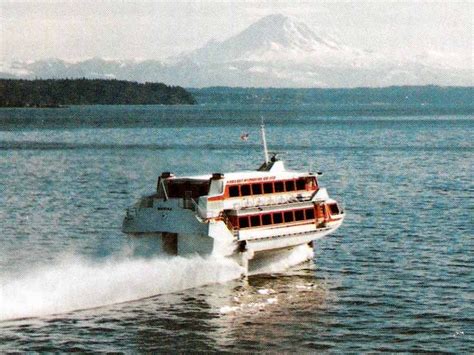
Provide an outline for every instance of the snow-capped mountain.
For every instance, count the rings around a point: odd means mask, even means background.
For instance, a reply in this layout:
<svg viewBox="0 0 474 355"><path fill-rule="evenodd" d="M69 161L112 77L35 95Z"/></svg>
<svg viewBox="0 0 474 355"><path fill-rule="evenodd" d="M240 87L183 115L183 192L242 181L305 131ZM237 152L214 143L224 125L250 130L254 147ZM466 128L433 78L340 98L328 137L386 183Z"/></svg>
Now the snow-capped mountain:
<svg viewBox="0 0 474 355"><path fill-rule="evenodd" d="M22 77L35 78L62 78L66 77L113 78L140 81L159 81L174 85L189 87L224 86L267 87L342 87L433 84L442 85L473 85L472 68L463 69L443 62L443 55L438 52L434 55L421 56L410 58L394 58L347 45L329 35L317 33L298 20L281 15L271 15L261 19L236 35L220 42L212 40L200 48L168 59L164 62L152 60L142 61L108 60L97 58L75 63L70 63L56 59L26 63L16 62L0 71ZM453 63L452 57L448 57L449 63Z"/></svg>
<svg viewBox="0 0 474 355"><path fill-rule="evenodd" d="M247 61L266 62L279 61L283 59L293 61L303 59L307 59L317 53L321 56L328 55L336 55L348 49L332 39L325 39L318 36L303 23L292 20L282 15L270 15L255 23L239 34L222 42L213 41L198 49L178 59L191 61L198 64L203 65L240 61Z"/></svg>

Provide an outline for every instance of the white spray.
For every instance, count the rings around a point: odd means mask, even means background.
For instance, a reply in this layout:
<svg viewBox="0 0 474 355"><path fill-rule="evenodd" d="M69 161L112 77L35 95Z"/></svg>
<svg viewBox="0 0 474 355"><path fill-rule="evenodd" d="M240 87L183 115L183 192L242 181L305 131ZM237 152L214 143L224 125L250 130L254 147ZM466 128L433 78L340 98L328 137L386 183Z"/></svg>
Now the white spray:
<svg viewBox="0 0 474 355"><path fill-rule="evenodd" d="M56 314L135 300L161 294L174 292L214 283L223 283L240 277L244 271L234 259L214 256L206 258L195 256L188 258L181 257L144 259L122 258L114 258L104 262L94 262L75 256L70 256L60 261L16 277L0 277L0 320L34 317ZM311 258L313 254L312 249L305 245L284 253L274 253L256 262L251 274L279 272Z"/></svg>
<svg viewBox="0 0 474 355"><path fill-rule="evenodd" d="M30 317L69 312L75 310L90 308L144 298L159 294L168 293L213 283L222 283L240 277L243 271L241 267L231 259L221 258L204 258L196 256L189 258L178 257L170 258L140 259L115 259L100 263L96 263L77 257L72 257L54 264L15 278L0 278L0 320Z"/></svg>

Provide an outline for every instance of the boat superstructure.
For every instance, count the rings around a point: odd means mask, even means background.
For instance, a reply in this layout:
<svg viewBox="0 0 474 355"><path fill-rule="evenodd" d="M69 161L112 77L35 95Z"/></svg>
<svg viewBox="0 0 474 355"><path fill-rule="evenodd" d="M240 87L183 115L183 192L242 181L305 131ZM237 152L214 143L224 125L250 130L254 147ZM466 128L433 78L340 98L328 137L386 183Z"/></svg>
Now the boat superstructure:
<svg viewBox="0 0 474 355"><path fill-rule="evenodd" d="M265 131L262 123L262 138L264 145L265 162L258 170L179 177L169 172L163 172L158 179L155 193L142 198L132 207L127 210L122 229L125 233L143 240L151 241L156 252L172 255L184 255L196 253L203 255L215 254L229 256L239 256L244 266L248 267L248 261L265 254L280 250L290 250L300 245L307 244L332 232L340 226L344 218L344 213L338 202L330 198L325 188L319 187L317 174L309 172L296 172L286 170L283 162L274 156L269 160L265 139Z"/></svg>

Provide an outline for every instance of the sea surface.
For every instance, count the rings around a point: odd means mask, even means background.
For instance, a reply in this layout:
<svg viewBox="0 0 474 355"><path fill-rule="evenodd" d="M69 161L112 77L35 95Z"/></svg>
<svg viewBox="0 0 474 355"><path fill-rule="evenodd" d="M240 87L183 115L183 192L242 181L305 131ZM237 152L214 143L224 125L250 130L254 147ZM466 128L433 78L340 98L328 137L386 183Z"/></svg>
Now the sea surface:
<svg viewBox="0 0 474 355"><path fill-rule="evenodd" d="M333 108L314 105L227 105L187 106L83 106L54 109L0 109L0 351L250 352L258 351L285 352L474 352L474 112L433 110L412 113L403 106L387 109L376 106ZM260 117L265 118L269 150L279 152L289 169L321 171L320 184L346 208L346 221L336 233L315 243L313 260L286 269L282 259L272 273L245 278L236 264L226 259L138 257L131 253L127 238L120 230L125 208L155 187L157 177L163 170L181 174L220 172L257 168L263 160L259 134ZM247 143L239 139L241 133L250 133Z"/></svg>

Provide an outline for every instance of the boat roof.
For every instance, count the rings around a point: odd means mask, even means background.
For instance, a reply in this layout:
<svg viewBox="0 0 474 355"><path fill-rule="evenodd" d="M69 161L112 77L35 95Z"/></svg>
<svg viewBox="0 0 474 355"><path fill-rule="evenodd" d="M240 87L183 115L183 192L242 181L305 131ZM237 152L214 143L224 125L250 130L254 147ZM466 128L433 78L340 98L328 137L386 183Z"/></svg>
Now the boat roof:
<svg viewBox="0 0 474 355"><path fill-rule="evenodd" d="M292 179L300 177L313 175L312 173L306 172L298 172L286 170L281 160L273 163L269 170L259 171L261 170L252 170L235 172L219 173L223 175L223 179L225 183L232 183L253 182L270 180L268 181L277 180ZM186 180L207 181L214 175L212 174L206 174L204 175L182 176L176 176L172 179Z"/></svg>
<svg viewBox="0 0 474 355"><path fill-rule="evenodd" d="M242 171L238 172L223 173L223 179L226 183L239 182L250 182L254 179L261 179L270 180L291 179L311 175L311 173L307 173L287 171L282 172L252 171ZM203 175L181 176L174 176L173 179L186 180L207 181L212 178L213 174L207 174Z"/></svg>

